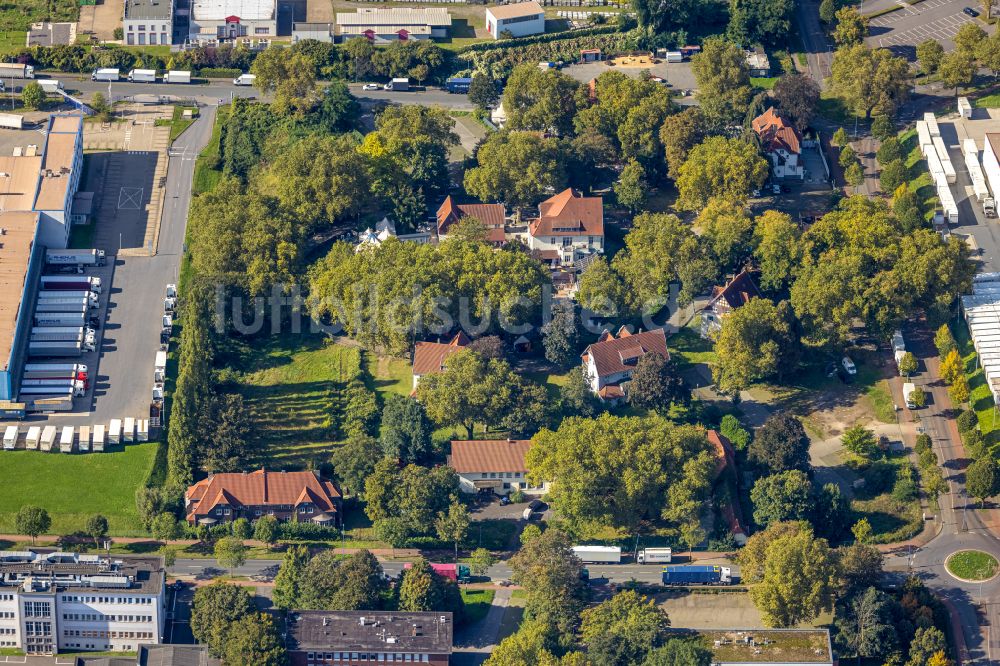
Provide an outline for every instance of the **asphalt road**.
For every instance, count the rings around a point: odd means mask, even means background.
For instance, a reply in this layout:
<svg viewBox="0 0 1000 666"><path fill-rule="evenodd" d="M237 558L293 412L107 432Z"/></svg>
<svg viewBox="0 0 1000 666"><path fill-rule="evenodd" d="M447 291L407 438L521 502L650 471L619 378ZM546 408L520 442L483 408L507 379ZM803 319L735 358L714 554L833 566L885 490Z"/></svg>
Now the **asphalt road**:
<svg viewBox="0 0 1000 666"><path fill-rule="evenodd" d="M795 10L800 33L807 56L809 72L821 88L825 88L825 80L831 73L832 51L820 24L818 10L819 4L818 0L802 0L796 4Z"/></svg>

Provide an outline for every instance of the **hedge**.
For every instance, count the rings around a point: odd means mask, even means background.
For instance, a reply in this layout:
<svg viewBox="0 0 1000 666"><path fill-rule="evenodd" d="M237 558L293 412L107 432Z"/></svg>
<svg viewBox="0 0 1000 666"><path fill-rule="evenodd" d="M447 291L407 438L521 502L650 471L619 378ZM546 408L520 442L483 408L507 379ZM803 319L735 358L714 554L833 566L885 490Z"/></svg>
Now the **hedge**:
<svg viewBox="0 0 1000 666"><path fill-rule="evenodd" d="M526 37L488 42L480 42L471 44L459 50L459 54L471 52L482 52L501 49L516 48L572 38L586 37L605 34L611 34L624 31L619 25L606 25L583 29L569 32L551 33Z"/></svg>
<svg viewBox="0 0 1000 666"><path fill-rule="evenodd" d="M243 73L240 69L230 68L222 68L208 67L197 70L197 75L206 78L227 78L232 79L238 77Z"/></svg>

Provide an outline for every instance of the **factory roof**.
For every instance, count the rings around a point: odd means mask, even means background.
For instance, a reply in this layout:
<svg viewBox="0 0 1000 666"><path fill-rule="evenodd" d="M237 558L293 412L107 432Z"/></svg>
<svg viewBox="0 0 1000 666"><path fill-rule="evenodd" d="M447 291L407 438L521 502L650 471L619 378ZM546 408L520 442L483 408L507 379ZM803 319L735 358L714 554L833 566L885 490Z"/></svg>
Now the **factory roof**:
<svg viewBox="0 0 1000 666"><path fill-rule="evenodd" d="M528 2L488 7L487 10L496 20L504 20L521 17L534 16L545 12L537 1L533 0Z"/></svg>
<svg viewBox="0 0 1000 666"><path fill-rule="evenodd" d="M287 617L287 649L296 651L309 650L362 650L433 654L450 654L452 650L453 628L452 614L448 612L312 611L292 611Z"/></svg>
<svg viewBox="0 0 1000 666"><path fill-rule="evenodd" d="M195 21L224 21L229 17L236 17L242 20L270 20L275 18L276 12L276 0L194 0L192 8L192 16Z"/></svg>
<svg viewBox="0 0 1000 666"><path fill-rule="evenodd" d="M79 115L53 115L50 119L41 169L41 176L38 194L35 204L35 210L62 210L66 207L67 194L74 164L78 142L82 134L83 117Z"/></svg>
<svg viewBox="0 0 1000 666"><path fill-rule="evenodd" d="M0 369L5 371L9 369L13 341L32 249L38 224L39 213L23 211L0 212Z"/></svg>
<svg viewBox="0 0 1000 666"><path fill-rule="evenodd" d="M153 556L108 558L104 556L60 552L0 551L0 587L17 587L36 593L54 593L64 591L100 591L106 593L118 591L146 594L158 594L162 588L164 576L163 558Z"/></svg>
<svg viewBox="0 0 1000 666"><path fill-rule="evenodd" d="M39 174L43 161L42 156L33 155L31 156L0 156L0 211L32 211L38 186Z"/></svg>
<svg viewBox="0 0 1000 666"><path fill-rule="evenodd" d="M336 23L340 26L354 26L364 28L377 28L382 29L400 26L409 29L413 26L426 26L449 27L451 23L451 18L446 8L361 8L351 13L336 13Z"/></svg>
<svg viewBox="0 0 1000 666"><path fill-rule="evenodd" d="M156 19L171 20L173 15L172 0L125 0L124 18L127 20L150 19Z"/></svg>

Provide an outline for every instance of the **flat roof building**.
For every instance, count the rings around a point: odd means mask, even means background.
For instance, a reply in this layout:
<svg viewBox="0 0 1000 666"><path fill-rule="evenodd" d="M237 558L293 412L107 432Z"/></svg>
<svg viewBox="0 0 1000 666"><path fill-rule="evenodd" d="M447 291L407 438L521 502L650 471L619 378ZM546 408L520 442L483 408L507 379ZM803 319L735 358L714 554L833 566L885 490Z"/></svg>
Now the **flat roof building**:
<svg viewBox="0 0 1000 666"><path fill-rule="evenodd" d="M446 37L451 26L451 17L445 8L361 8L351 13L336 13L336 35L343 41L358 37L364 37L376 43L386 43L394 41L421 40Z"/></svg>
<svg viewBox="0 0 1000 666"><path fill-rule="evenodd" d="M374 663L419 663L431 666L447 666L452 652L454 622L450 612L308 611L296 610L289 613L286 620L286 646L292 666Z"/></svg>
<svg viewBox="0 0 1000 666"><path fill-rule="evenodd" d="M48 47L58 45L67 45L76 43L77 24L70 22L39 22L32 23L26 37L26 47L43 46Z"/></svg>
<svg viewBox="0 0 1000 666"><path fill-rule="evenodd" d="M494 39L498 39L505 31L510 33L514 37L520 37L545 33L545 14L540 4L534 0L527 2L489 7L486 11L486 30Z"/></svg>
<svg viewBox="0 0 1000 666"><path fill-rule="evenodd" d="M173 0L125 0L124 6L123 27L124 41L126 45L170 45L173 40Z"/></svg>
<svg viewBox="0 0 1000 666"><path fill-rule="evenodd" d="M246 37L258 39L269 39L277 36L277 0L192 0L188 41L206 43L231 41Z"/></svg>

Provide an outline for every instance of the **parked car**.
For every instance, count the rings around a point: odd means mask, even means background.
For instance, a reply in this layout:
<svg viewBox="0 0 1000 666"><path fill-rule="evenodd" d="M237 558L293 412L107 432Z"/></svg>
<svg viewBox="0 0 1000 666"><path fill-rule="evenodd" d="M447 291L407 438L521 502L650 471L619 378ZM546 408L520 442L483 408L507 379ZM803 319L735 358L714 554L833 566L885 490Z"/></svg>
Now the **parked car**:
<svg viewBox="0 0 1000 666"><path fill-rule="evenodd" d="M846 373L853 376L857 374L857 370L855 365L853 361L849 357L845 355L842 359L841 363Z"/></svg>
<svg viewBox="0 0 1000 666"><path fill-rule="evenodd" d="M969 16L974 18L979 16L979 12L976 10L970 7L964 7L963 12Z"/></svg>
<svg viewBox="0 0 1000 666"><path fill-rule="evenodd" d="M375 90L379 90L379 85L374 83L367 83L362 86L363 91Z"/></svg>
<svg viewBox="0 0 1000 666"><path fill-rule="evenodd" d="M776 183L772 184L772 190L773 194L777 195L781 193L781 189L782 189L780 185Z"/></svg>
<svg viewBox="0 0 1000 666"><path fill-rule="evenodd" d="M500 505L503 506L509 505L511 502L510 498L508 496L504 496L500 498Z"/></svg>

